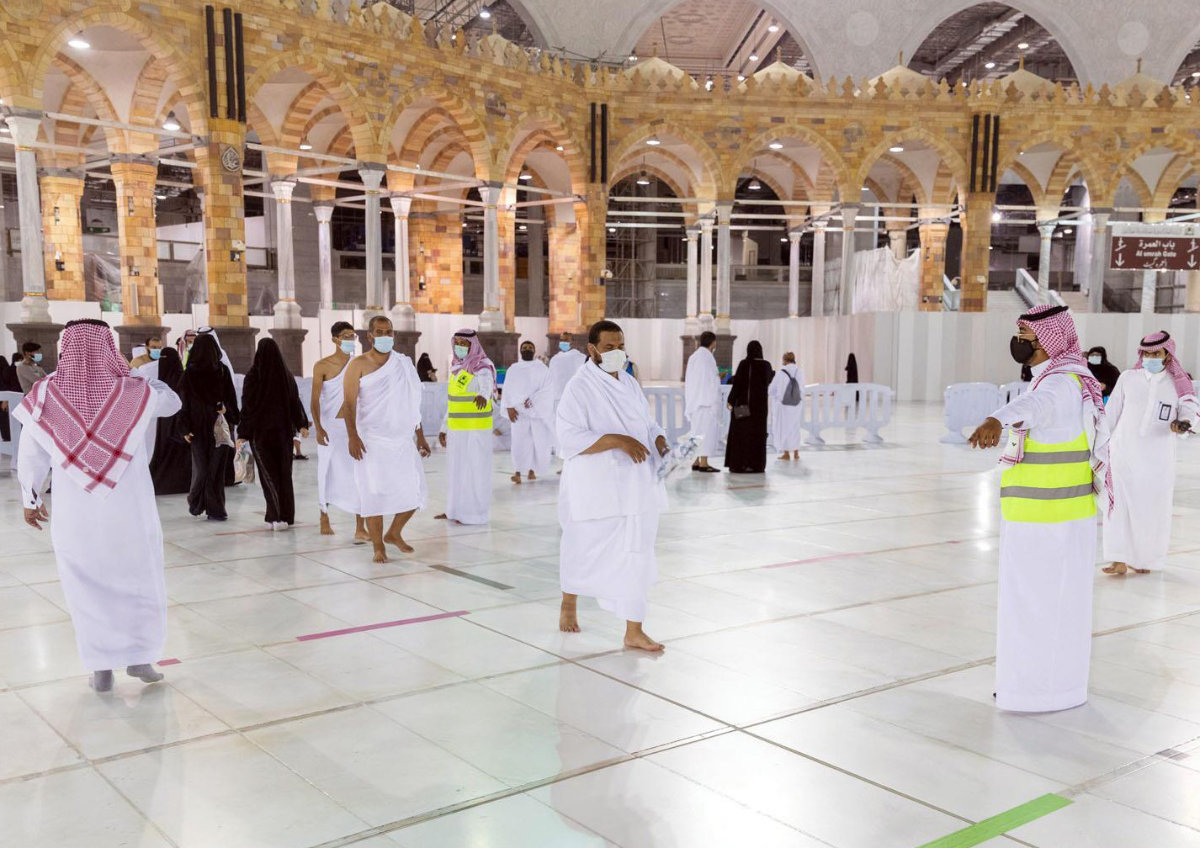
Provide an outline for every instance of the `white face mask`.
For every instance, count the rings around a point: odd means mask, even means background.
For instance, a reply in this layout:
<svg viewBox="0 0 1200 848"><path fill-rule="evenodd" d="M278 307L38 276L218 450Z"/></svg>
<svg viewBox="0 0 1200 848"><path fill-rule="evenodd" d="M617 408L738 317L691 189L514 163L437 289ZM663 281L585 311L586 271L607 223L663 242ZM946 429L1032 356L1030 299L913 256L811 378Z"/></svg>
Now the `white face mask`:
<svg viewBox="0 0 1200 848"><path fill-rule="evenodd" d="M457 359L462 360L466 358L470 351L470 347L463 345L454 345L454 354Z"/></svg>
<svg viewBox="0 0 1200 848"><path fill-rule="evenodd" d="M607 373L616 373L622 370L626 364L627 360L627 355L625 351L619 348L600 354L601 361L599 367Z"/></svg>
<svg viewBox="0 0 1200 848"><path fill-rule="evenodd" d="M1098 355L1093 355L1088 357L1088 362L1093 365L1098 365L1102 363L1102 357Z"/></svg>

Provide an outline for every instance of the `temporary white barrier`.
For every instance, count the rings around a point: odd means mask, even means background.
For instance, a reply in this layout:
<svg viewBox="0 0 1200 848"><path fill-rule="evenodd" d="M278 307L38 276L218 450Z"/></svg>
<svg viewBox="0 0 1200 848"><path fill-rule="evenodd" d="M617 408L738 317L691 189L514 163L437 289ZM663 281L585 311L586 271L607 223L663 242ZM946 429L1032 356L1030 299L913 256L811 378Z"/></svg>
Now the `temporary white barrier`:
<svg viewBox="0 0 1200 848"><path fill-rule="evenodd" d="M684 412L685 402L685 395L682 387L644 387L643 390L647 398L653 417L666 432L668 441L673 444L690 429Z"/></svg>
<svg viewBox="0 0 1200 848"><path fill-rule="evenodd" d="M0 441L0 456L8 455L10 459L9 466L15 475L16 470L18 445L22 426L11 413L22 402L24 395L19 392L0 392L0 402L7 403L11 432L11 441Z"/></svg>
<svg viewBox="0 0 1200 848"><path fill-rule="evenodd" d="M422 384L421 421L423 431L429 441L434 439L439 432L446 415L448 404L448 390L445 382L434 382Z"/></svg>
<svg viewBox="0 0 1200 848"><path fill-rule="evenodd" d="M878 430L890 422L895 394L890 387L871 383L809 385L805 387L802 418L802 427L807 430L811 444L825 445L821 431L832 427L844 428L850 437L859 429L867 431L862 441L873 444L883 442Z"/></svg>
<svg viewBox="0 0 1200 848"><path fill-rule="evenodd" d="M1023 381L1016 381L1003 384L999 388L1003 398L1002 403L1006 404L1028 391L1031 383Z"/></svg>
<svg viewBox="0 0 1200 848"><path fill-rule="evenodd" d="M969 427L974 429L996 410L1005 404L1007 395L1006 390L1011 386L1022 386L1026 384L1010 384L1004 387L998 387L991 383L979 382L952 384L946 388L944 396L944 420L947 433L939 441L948 444L964 444L967 440L963 434L963 429Z"/></svg>

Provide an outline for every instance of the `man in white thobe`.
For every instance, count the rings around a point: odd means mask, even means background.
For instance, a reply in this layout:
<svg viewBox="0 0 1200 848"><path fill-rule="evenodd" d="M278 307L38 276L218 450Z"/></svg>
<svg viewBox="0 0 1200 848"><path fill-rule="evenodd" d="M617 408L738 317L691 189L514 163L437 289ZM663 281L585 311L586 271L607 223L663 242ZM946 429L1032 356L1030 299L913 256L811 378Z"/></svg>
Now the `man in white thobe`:
<svg viewBox="0 0 1200 848"><path fill-rule="evenodd" d="M804 374L796 362L795 353L788 352L783 355L783 366L776 372L768 389L768 395L771 406L770 424L771 440L776 450L781 452L781 460L799 459L799 450L802 445L802 425Z"/></svg>
<svg viewBox="0 0 1200 848"><path fill-rule="evenodd" d="M723 400L719 371L714 355L717 339L716 333L706 331L701 334L696 351L689 357L685 372L685 414L689 422L692 434L700 439L697 458L692 467L695 472L720 473L720 469L709 464L709 455L715 455L721 440Z"/></svg>
<svg viewBox="0 0 1200 848"><path fill-rule="evenodd" d="M1105 407L1112 434L1112 467L1114 487L1114 511L1103 524L1104 557L1113 563L1102 570L1109 574L1145 573L1164 567L1171 539L1176 447L1179 436L1195 428L1198 409L1193 384L1175 354L1175 342L1164 330L1141 339L1138 366L1121 374Z"/></svg>
<svg viewBox="0 0 1200 848"><path fill-rule="evenodd" d="M434 517L468 525L488 524L490 517L494 436L494 399L497 383L496 367L487 356L475 330L464 329L457 332L453 339L453 355L450 378L447 383L448 398L447 411L439 436L440 445L447 450L447 472L448 478L446 511Z"/></svg>
<svg viewBox="0 0 1200 848"><path fill-rule="evenodd" d="M558 350L549 361L550 378L553 389L555 409L561 399L569 382L583 365L587 362L587 358L583 353L572 346L573 340L572 333L562 332L558 344Z"/></svg>
<svg viewBox="0 0 1200 848"><path fill-rule="evenodd" d="M414 550L403 540L402 531L415 512L425 506L426 484L421 458L430 454L421 426L421 384L411 358L393 351L394 339L391 321L380 314L371 319L367 330L371 348L350 362L344 380L344 416L347 432L347 450L355 463L354 470L360 514L364 517L377 564L387 562L386 544L393 544L404 554ZM386 534L383 528L383 517L388 514L395 516Z"/></svg>
<svg viewBox="0 0 1200 848"><path fill-rule="evenodd" d="M1100 385L1091 375L1080 349L1074 325L1066 307L1038 306L1021 316L1009 349L1017 363L1030 365L1034 376L1030 390L994 413L970 436L972 445L982 448L998 445L1004 427L1010 428L1010 441L1000 461L1007 467L1001 478L1001 523L996 669L996 702L1000 709L1022 712L1045 712L1071 709L1087 701L1092 625L1093 570L1096 544L1097 493L1104 509L1111 509L1111 481L1108 464L1108 436Z"/></svg>
<svg viewBox="0 0 1200 848"><path fill-rule="evenodd" d="M557 430L564 463L558 508L561 527L560 576L563 595L560 613L560 631L578 633L577 596L594 596L602 607L626 620L625 647L656 652L664 648L643 631L648 591L657 578L655 547L659 517L666 507L665 487L656 474L662 458L669 450L664 432L654 419L640 385L623 370L626 360L622 328L610 321L600 321L589 330L589 360L568 385L558 406Z"/></svg>
<svg viewBox="0 0 1200 848"><path fill-rule="evenodd" d="M39 530L48 517L39 487L52 470L55 515L50 528L56 561L83 665L92 672L91 685L98 692L111 691L114 669L125 666L128 674L150 684L163 678L153 664L161 659L166 636L166 600L163 541L145 443L145 429L155 427L157 418L173 416L182 407L179 397L164 384L132 373L115 346L108 324L91 319L67 323L55 375L39 381L13 413L24 427L17 461L25 521Z"/></svg>
<svg viewBox="0 0 1200 848"><path fill-rule="evenodd" d="M344 379L355 353L357 336L350 322L338 321L331 328L331 337L335 347L333 353L317 362L314 368L310 401L310 409L317 439L317 490L320 515L320 534L334 535L328 512L331 505L356 516L355 544L364 543L370 539L360 511L358 489L355 477L355 464L348 451L348 435L342 409L344 401Z"/></svg>
<svg viewBox="0 0 1200 848"><path fill-rule="evenodd" d="M511 425L511 450L514 469L512 481L520 485L522 473L527 473L530 481L543 474L550 463L554 440L553 432L554 392L548 367L535 358L535 345L526 340L519 348L520 360L507 369L503 388L502 407Z"/></svg>

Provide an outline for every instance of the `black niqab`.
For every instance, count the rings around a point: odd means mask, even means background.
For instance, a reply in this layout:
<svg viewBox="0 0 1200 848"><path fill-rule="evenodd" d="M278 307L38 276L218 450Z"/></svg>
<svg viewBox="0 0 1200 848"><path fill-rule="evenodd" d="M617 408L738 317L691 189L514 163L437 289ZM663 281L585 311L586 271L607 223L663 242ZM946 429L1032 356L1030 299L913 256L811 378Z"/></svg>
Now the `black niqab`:
<svg viewBox="0 0 1200 848"><path fill-rule="evenodd" d="M1097 354L1101 355L1101 364L1095 365L1089 361L1088 366L1090 372L1102 386L1102 397L1107 398L1111 394L1121 373L1120 369L1109 361L1106 349L1098 346L1091 349L1087 355Z"/></svg>
<svg viewBox="0 0 1200 848"><path fill-rule="evenodd" d="M253 438L255 434L273 430L285 430L291 433L308 426L308 421L300 403L295 379L288 369L276 342L269 337L259 341L253 361L244 383L239 434L242 438Z"/></svg>
<svg viewBox="0 0 1200 848"><path fill-rule="evenodd" d="M435 382L432 375L435 370L428 353L422 353L419 358L416 366L419 378L421 382Z"/></svg>
<svg viewBox="0 0 1200 848"><path fill-rule="evenodd" d="M164 383L173 391L178 391L184 372L182 361L176 349L172 347L164 347L160 353L158 371L158 380Z"/></svg>
<svg viewBox="0 0 1200 848"><path fill-rule="evenodd" d="M181 389L208 403L216 404L224 400L224 387L227 371L221 360L220 349L215 339L210 335L200 335L196 339L191 350L181 382Z"/></svg>

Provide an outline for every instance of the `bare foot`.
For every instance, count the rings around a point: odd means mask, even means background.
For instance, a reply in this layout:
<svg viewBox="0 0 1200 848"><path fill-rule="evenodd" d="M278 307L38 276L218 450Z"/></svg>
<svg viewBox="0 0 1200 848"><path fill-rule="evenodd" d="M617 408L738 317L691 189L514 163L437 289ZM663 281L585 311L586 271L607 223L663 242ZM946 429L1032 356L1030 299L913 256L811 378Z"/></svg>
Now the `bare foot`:
<svg viewBox="0 0 1200 848"><path fill-rule="evenodd" d="M322 512L320 515L320 535L334 535L334 533L328 514Z"/></svg>
<svg viewBox="0 0 1200 848"><path fill-rule="evenodd" d="M435 515L434 518L436 520L447 520L447 515L444 513L440 513L442 514Z"/></svg>
<svg viewBox="0 0 1200 848"><path fill-rule="evenodd" d="M522 482L521 476L519 472L514 474L510 479L515 484L521 484Z"/></svg>
<svg viewBox="0 0 1200 848"><path fill-rule="evenodd" d="M527 477L530 482L534 481L537 479L535 474L533 470L529 470Z"/></svg>
<svg viewBox="0 0 1200 848"><path fill-rule="evenodd" d="M624 640L624 646L628 649L643 650L649 652L655 653L664 651L664 645L653 640L643 632L639 632L633 633L627 633Z"/></svg>
<svg viewBox="0 0 1200 848"><path fill-rule="evenodd" d="M569 608L564 605L560 610L560 620L559 625L560 631L570 633L582 632L577 619L577 613L574 607Z"/></svg>
<svg viewBox="0 0 1200 848"><path fill-rule="evenodd" d="M407 544L399 534L392 534L390 533L384 536L384 542L395 545L402 553L411 553L415 550L411 546Z"/></svg>
<svg viewBox="0 0 1200 848"><path fill-rule="evenodd" d="M373 563L388 563L389 561L386 551L386 547L380 546L374 548Z"/></svg>
<svg viewBox="0 0 1200 848"><path fill-rule="evenodd" d="M358 545L364 545L370 543L370 537L368 533L365 529L356 531L353 540L353 544Z"/></svg>

